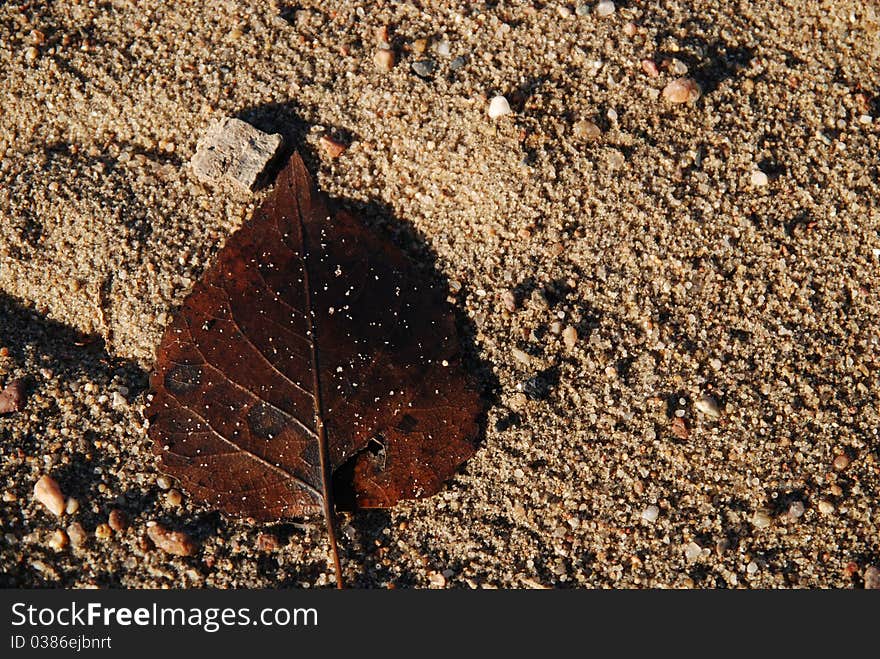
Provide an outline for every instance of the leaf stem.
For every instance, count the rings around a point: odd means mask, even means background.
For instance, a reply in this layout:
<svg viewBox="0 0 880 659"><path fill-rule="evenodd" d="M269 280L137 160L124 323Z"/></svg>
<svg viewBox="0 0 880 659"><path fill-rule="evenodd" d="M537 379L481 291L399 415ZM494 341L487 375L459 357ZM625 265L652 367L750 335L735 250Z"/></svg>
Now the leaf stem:
<svg viewBox="0 0 880 659"><path fill-rule="evenodd" d="M305 180L295 182L294 187L299 192L296 196L298 215L298 224L302 249L303 279L306 307L309 325L313 384L314 413L318 438L323 497L323 509L329 544L335 571L337 589L343 589L344 585L335 527L335 513L332 492L332 475L324 419L324 413L320 382L320 368L317 344L317 328L316 315L312 304L309 266L310 254L303 213L302 195L314 193L300 160L300 167L293 170Z"/></svg>

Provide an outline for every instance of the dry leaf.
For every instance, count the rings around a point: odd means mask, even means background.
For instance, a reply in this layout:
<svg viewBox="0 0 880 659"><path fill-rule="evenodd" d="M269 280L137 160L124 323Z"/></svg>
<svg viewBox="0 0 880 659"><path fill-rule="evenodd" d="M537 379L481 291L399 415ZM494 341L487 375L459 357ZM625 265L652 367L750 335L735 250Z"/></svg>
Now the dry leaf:
<svg viewBox="0 0 880 659"><path fill-rule="evenodd" d="M475 385L462 366L458 336L445 292L435 289L391 242L370 231L346 211L332 212L325 197L315 188L298 153L293 155L269 198L248 223L232 235L167 328L151 381L154 395L146 414L162 465L192 496L232 514L266 521L324 512L339 584L333 508L388 508L401 499L432 496L474 451L482 403Z"/></svg>

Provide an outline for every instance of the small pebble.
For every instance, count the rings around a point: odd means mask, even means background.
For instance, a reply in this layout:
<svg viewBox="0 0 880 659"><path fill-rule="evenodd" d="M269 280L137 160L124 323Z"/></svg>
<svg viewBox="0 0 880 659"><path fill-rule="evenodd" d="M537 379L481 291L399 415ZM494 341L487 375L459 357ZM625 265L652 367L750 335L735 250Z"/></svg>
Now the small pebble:
<svg viewBox="0 0 880 659"><path fill-rule="evenodd" d="M489 104L488 111L488 115L492 120L511 113L511 109L507 100L504 96L499 95L492 98Z"/></svg>
<svg viewBox="0 0 880 659"><path fill-rule="evenodd" d="M864 585L865 589L880 589L880 569L874 566L868 566L864 573Z"/></svg>
<svg viewBox="0 0 880 659"><path fill-rule="evenodd" d="M435 69L435 61L428 59L424 60L419 60L412 63L411 67L413 72L421 78L427 78L431 76Z"/></svg>
<svg viewBox="0 0 880 659"><path fill-rule="evenodd" d="M518 387L525 395L529 400L536 401L545 399L549 396L551 389L551 383L547 379L540 375L535 375L520 383Z"/></svg>
<svg viewBox="0 0 880 659"><path fill-rule="evenodd" d="M166 504L172 507L176 507L181 505L183 499L182 495L180 491L176 489L172 489L167 492L165 496L165 500Z"/></svg>
<svg viewBox="0 0 880 659"><path fill-rule="evenodd" d="M686 440L690 438L690 431L684 419L680 417L676 417L671 422L670 429L673 434L680 439Z"/></svg>
<svg viewBox="0 0 880 659"><path fill-rule="evenodd" d="M697 560L702 554L702 548L696 543L692 541L685 545L684 550L685 558L690 562Z"/></svg>
<svg viewBox="0 0 880 659"><path fill-rule="evenodd" d="M437 44L436 49L437 54L444 57L448 57L451 52L450 42L443 40Z"/></svg>
<svg viewBox="0 0 880 659"><path fill-rule="evenodd" d="M820 500L817 506L819 511L823 514L829 515L835 513L835 506L830 502L826 500Z"/></svg>
<svg viewBox="0 0 880 659"><path fill-rule="evenodd" d="M20 411L24 406L24 386L21 379L12 379L0 393L0 414Z"/></svg>
<svg viewBox="0 0 880 659"><path fill-rule="evenodd" d="M514 292L510 290L507 290L501 293L501 301L504 308L510 312L516 311L517 307L516 300Z"/></svg>
<svg viewBox="0 0 880 659"><path fill-rule="evenodd" d="M56 551L60 551L66 547L68 543L68 536L64 530L58 529L52 535L48 543L51 548Z"/></svg>
<svg viewBox="0 0 880 659"><path fill-rule="evenodd" d="M577 345L578 335L576 328L570 325L563 330L562 334L562 338L565 345L569 350L573 349Z"/></svg>
<svg viewBox="0 0 880 659"><path fill-rule="evenodd" d="M758 564L754 561L750 561L747 566L746 570L749 575L753 575L757 573L759 569Z"/></svg>
<svg viewBox="0 0 880 659"><path fill-rule="evenodd" d="M658 519L659 515L659 507L655 505L649 505L642 511L641 515L641 519L647 522L652 523Z"/></svg>
<svg viewBox="0 0 880 659"><path fill-rule="evenodd" d="M645 59L641 61L641 67L645 74L651 78L655 78L659 76L659 70L656 64L653 60L649 59Z"/></svg>
<svg viewBox="0 0 880 659"><path fill-rule="evenodd" d="M374 54L373 60L377 69L386 72L390 71L395 66L395 54L391 49L385 48L379 48Z"/></svg>
<svg viewBox="0 0 880 659"><path fill-rule="evenodd" d="M756 511L753 516L752 523L756 528L761 529L771 526L772 522L772 517L764 511Z"/></svg>
<svg viewBox="0 0 880 659"><path fill-rule="evenodd" d="M106 540L110 539L113 535L113 531L111 527L106 523L102 523L97 526L95 530L95 537L100 540Z"/></svg>
<svg viewBox="0 0 880 659"><path fill-rule="evenodd" d="M156 483L160 489L166 490L170 488L172 483L170 478L166 476L162 475L157 478Z"/></svg>
<svg viewBox="0 0 880 659"><path fill-rule="evenodd" d="M615 5L613 1L609 0L601 0L596 6L596 14L601 17L606 17L612 15L615 11Z"/></svg>
<svg viewBox="0 0 880 659"><path fill-rule="evenodd" d="M462 56L458 56L451 61L450 66L450 71L454 72L464 67L467 62L466 57Z"/></svg>
<svg viewBox="0 0 880 659"><path fill-rule="evenodd" d="M720 417L720 410L717 402L711 395L704 395L695 402L695 408L700 412L705 415L716 419Z"/></svg>
<svg viewBox="0 0 880 659"><path fill-rule="evenodd" d="M850 460L848 456L844 454L840 454L834 458L833 465L834 469L838 471L842 471L846 469L850 464Z"/></svg>
<svg viewBox="0 0 880 659"><path fill-rule="evenodd" d="M531 362L531 357L524 351L518 348L514 347L511 350L512 356L518 361L528 366Z"/></svg>
<svg viewBox="0 0 880 659"><path fill-rule="evenodd" d="M668 101L675 104L681 104L695 101L700 97L701 93L700 87L696 81L691 78L679 78L667 84L662 93L663 97Z"/></svg>
<svg viewBox="0 0 880 659"><path fill-rule="evenodd" d="M768 185L769 180L767 174L760 170L754 170L751 174L750 180L752 187L763 187Z"/></svg>
<svg viewBox="0 0 880 659"><path fill-rule="evenodd" d="M43 475L37 482L34 487L34 498L56 516L60 517L65 512L65 498L57 482L48 475Z"/></svg>
<svg viewBox="0 0 880 659"><path fill-rule="evenodd" d="M342 155L347 149L347 145L329 135L325 135L320 138L319 142L321 147L330 159L335 159Z"/></svg>
<svg viewBox="0 0 880 659"><path fill-rule="evenodd" d="M581 120L573 125L573 133L576 138L587 140L596 140L600 138L602 133L598 126L594 122L587 120Z"/></svg>
<svg viewBox="0 0 880 659"><path fill-rule="evenodd" d="M421 38L416 40L412 43L411 50L415 55L420 55L426 51L428 42L426 38Z"/></svg>
<svg viewBox="0 0 880 659"><path fill-rule="evenodd" d="M795 501L790 504L788 512L788 516L792 519L798 519L803 515L805 511L805 507L803 503L799 501Z"/></svg>
<svg viewBox="0 0 880 659"><path fill-rule="evenodd" d="M109 513L108 520L108 524L113 531L120 532L124 531L128 526L128 519L124 512L118 509L114 509Z"/></svg>
<svg viewBox="0 0 880 659"><path fill-rule="evenodd" d="M71 545L76 548L84 545L89 537L79 522L74 522L67 527L67 532Z"/></svg>
<svg viewBox="0 0 880 659"><path fill-rule="evenodd" d="M610 171L615 171L623 168L626 163L625 156L619 151L615 149L611 149L607 155L607 164Z"/></svg>
<svg viewBox="0 0 880 659"><path fill-rule="evenodd" d="M576 6L575 11L576 15L582 17L590 15L590 5L583 3Z"/></svg>
<svg viewBox="0 0 880 659"><path fill-rule="evenodd" d="M550 332L555 335L560 335L563 329L563 325L560 321L556 320L551 323L549 327Z"/></svg>
<svg viewBox="0 0 880 659"><path fill-rule="evenodd" d="M680 60L676 58L672 58L667 64L667 68L671 74L681 77L686 75L688 71L688 67Z"/></svg>
<svg viewBox="0 0 880 659"><path fill-rule="evenodd" d="M147 527L147 534L156 546L158 548L170 554L181 556L191 556L196 552L197 546L193 541L186 533L178 531L170 531L158 524Z"/></svg>
<svg viewBox="0 0 880 659"><path fill-rule="evenodd" d="M68 497L66 504L66 513L70 515L74 514L78 511L80 506L79 502L76 498Z"/></svg>
<svg viewBox="0 0 880 659"><path fill-rule="evenodd" d="M32 63L38 59L39 55L39 51L37 48L32 46L25 50L25 59L27 63Z"/></svg>
<svg viewBox="0 0 880 659"><path fill-rule="evenodd" d="M428 575L429 582L432 588L444 588L447 582L446 578L442 573L434 572L430 572Z"/></svg>
<svg viewBox="0 0 880 659"><path fill-rule="evenodd" d="M273 552L278 550L279 544L277 537L270 533L260 533L257 537L257 550L264 552Z"/></svg>

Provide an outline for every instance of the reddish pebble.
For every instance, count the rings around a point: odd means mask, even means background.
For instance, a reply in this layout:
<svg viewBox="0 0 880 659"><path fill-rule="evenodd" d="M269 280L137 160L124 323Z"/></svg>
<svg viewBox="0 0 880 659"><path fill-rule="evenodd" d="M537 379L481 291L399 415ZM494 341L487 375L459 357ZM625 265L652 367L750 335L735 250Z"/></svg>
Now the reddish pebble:
<svg viewBox="0 0 880 659"><path fill-rule="evenodd" d="M178 531L170 531L158 524L147 528L147 534L156 546L158 548L170 554L181 556L192 556L196 551L197 547L194 541L185 533Z"/></svg>
<svg viewBox="0 0 880 659"><path fill-rule="evenodd" d="M320 140L320 144L322 148L329 157L333 159L337 158L349 148L343 143L328 135L324 135Z"/></svg>
<svg viewBox="0 0 880 659"><path fill-rule="evenodd" d="M274 535L267 533L260 533L257 538L257 550L265 552L275 552L279 547L278 539Z"/></svg>
<svg viewBox="0 0 880 659"><path fill-rule="evenodd" d="M20 411L24 405L24 387L21 379L15 379L9 382L0 394L0 414Z"/></svg>
<svg viewBox="0 0 880 659"><path fill-rule="evenodd" d="M48 475L43 475L36 483L34 487L34 498L56 516L60 517L65 512L65 499L57 482Z"/></svg>
<svg viewBox="0 0 880 659"><path fill-rule="evenodd" d="M374 63L379 71L389 72L395 65L395 55L393 51L387 48L378 48L374 55Z"/></svg>
<svg viewBox="0 0 880 659"><path fill-rule="evenodd" d="M641 61L641 67L644 72L651 78L655 78L659 76L659 72L658 68L656 64L653 60L649 59L645 59Z"/></svg>
<svg viewBox="0 0 880 659"><path fill-rule="evenodd" d="M700 87L696 81L691 78L679 78L669 83L664 89L662 93L664 98L671 103L680 104L696 101L700 97L701 93Z"/></svg>
<svg viewBox="0 0 880 659"><path fill-rule="evenodd" d="M128 519L124 512L118 509L114 509L109 513L108 522L110 528L117 532L123 532L128 526Z"/></svg>
<svg viewBox="0 0 880 659"><path fill-rule="evenodd" d="M690 436L690 432L684 419L677 417L671 421L671 430L674 435L680 439L687 440Z"/></svg>
<svg viewBox="0 0 880 659"><path fill-rule="evenodd" d="M880 569L874 566L870 566L866 568L864 575L864 584L866 589L880 589Z"/></svg>
<svg viewBox="0 0 880 659"><path fill-rule="evenodd" d="M850 464L850 460L848 456L844 454L840 454L834 458L833 465L834 469L838 471L842 471L846 469Z"/></svg>

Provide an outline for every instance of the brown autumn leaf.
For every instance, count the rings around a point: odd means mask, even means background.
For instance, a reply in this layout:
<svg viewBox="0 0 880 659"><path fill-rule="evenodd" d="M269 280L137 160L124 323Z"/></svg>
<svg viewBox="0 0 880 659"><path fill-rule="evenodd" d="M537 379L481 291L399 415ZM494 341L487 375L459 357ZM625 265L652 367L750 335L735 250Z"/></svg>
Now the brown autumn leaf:
<svg viewBox="0 0 880 659"><path fill-rule="evenodd" d="M147 411L150 435L163 466L192 496L232 514L268 521L324 512L339 584L340 580L333 519L334 508L386 508L402 499L432 496L475 450L482 401L463 365L454 319L444 293L432 285L391 242L368 230L359 220L344 210L332 212L324 195L315 188L298 153L293 155L265 203L241 229L232 235L165 331L151 383L154 394Z"/></svg>

